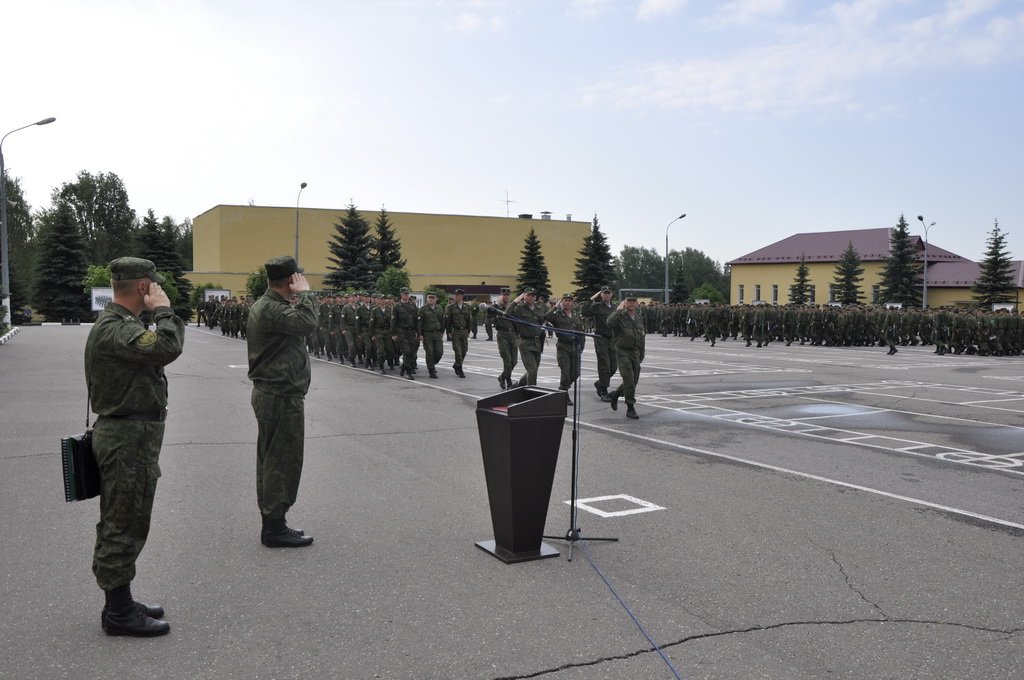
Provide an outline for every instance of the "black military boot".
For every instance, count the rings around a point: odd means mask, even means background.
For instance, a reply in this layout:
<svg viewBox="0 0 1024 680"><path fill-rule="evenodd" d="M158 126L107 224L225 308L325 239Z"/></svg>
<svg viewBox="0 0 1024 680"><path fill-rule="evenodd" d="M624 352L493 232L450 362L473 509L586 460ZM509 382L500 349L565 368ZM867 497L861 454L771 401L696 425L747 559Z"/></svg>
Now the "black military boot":
<svg viewBox="0 0 1024 680"><path fill-rule="evenodd" d="M618 401L621 396L621 390L616 390L608 393L609 402L612 410L617 411L618 407Z"/></svg>
<svg viewBox="0 0 1024 680"><path fill-rule="evenodd" d="M101 625L106 634L113 636L152 637L163 635L169 632L170 628L168 623L148 614L147 612L163 615L163 609L159 607L148 607L133 600L129 586L125 585L105 592L106 604L101 615Z"/></svg>
<svg viewBox="0 0 1024 680"><path fill-rule="evenodd" d="M261 543L267 547L304 547L313 544L313 537L304 535L304 532L288 527L284 519L274 520L264 519L263 527L261 531Z"/></svg>
<svg viewBox="0 0 1024 680"><path fill-rule="evenodd" d="M627 405L627 410L626 414L627 418L634 419L638 419L639 417L633 405Z"/></svg>

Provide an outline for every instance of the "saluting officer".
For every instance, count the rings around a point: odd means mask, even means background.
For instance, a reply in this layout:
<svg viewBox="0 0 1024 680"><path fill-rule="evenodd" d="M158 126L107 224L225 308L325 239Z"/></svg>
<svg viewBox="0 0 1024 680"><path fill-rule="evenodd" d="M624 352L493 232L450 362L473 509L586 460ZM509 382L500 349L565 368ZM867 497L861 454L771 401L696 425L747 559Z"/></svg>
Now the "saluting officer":
<svg viewBox="0 0 1024 680"><path fill-rule="evenodd" d="M515 321L519 339L518 346L525 372L514 386L536 385L541 353L541 344L544 333L542 327L546 310L536 299L536 292L534 288L528 286L512 303L506 312ZM516 320L524 321L529 323L521 323Z"/></svg>
<svg viewBox="0 0 1024 680"><path fill-rule="evenodd" d="M598 379L594 384L599 397L603 401L609 401L608 388L611 378L617 370L617 363L613 343L613 331L608 327L607 320L608 316L614 311L615 307L611 301L612 297L612 292L610 288L604 286L599 292L594 294L582 309L582 315L593 320L594 330L596 336L594 344L597 359Z"/></svg>

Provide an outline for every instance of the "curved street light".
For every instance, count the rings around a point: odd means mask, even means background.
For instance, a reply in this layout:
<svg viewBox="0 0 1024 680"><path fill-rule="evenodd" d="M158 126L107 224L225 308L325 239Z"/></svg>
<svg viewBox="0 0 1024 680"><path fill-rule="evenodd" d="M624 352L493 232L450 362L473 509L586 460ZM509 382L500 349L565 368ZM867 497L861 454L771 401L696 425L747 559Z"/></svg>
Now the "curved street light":
<svg viewBox="0 0 1024 680"><path fill-rule="evenodd" d="M674 219L666 226L665 239L665 253L664 276L664 303L669 303L669 244L668 237L669 227L676 222L686 217L686 213L684 213Z"/></svg>
<svg viewBox="0 0 1024 680"><path fill-rule="evenodd" d="M925 233L924 249L923 286L922 309L927 309L928 305L927 301L928 287L928 234L930 227L935 226L936 222L932 222L927 225L922 215L918 215L917 218L921 223Z"/></svg>
<svg viewBox="0 0 1024 680"><path fill-rule="evenodd" d="M307 186L307 182L302 182L297 196L296 202L295 225L295 259L297 266L299 262L299 202L302 192Z"/></svg>
<svg viewBox="0 0 1024 680"><path fill-rule="evenodd" d="M5 309L4 316L4 323L9 325L11 320L10 303L10 297L9 293L10 287L8 227L7 218L7 206L6 177L2 149L3 142L9 135L32 126L49 124L55 121L56 117L49 117L9 131L0 138L0 250L2 250L2 298Z"/></svg>

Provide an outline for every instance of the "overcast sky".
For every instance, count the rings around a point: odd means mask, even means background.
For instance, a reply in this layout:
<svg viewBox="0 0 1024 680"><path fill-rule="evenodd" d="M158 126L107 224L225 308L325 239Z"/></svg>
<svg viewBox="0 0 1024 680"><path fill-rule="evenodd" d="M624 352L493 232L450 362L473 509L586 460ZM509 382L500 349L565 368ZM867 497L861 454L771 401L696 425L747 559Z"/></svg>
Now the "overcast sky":
<svg viewBox="0 0 1024 680"><path fill-rule="evenodd" d="M294 2L37 0L3 3L0 15L5 80L0 97L0 134L50 115L58 122L15 133L2 146L9 173L20 178L32 208L48 207L52 190L81 171L118 173L136 210L183 220L219 204L295 205L300 181L308 182L302 206L341 209L352 199L360 209L483 215L552 212L556 219L599 219L616 253L624 244L664 249L666 225L683 211L689 216L670 228L670 248L695 247L722 263L798 232L890 227L903 212L919 234L917 214L937 223L930 233L932 243L977 260L997 217L1015 260L1024 258L1024 0L850 0L843 2L779 0L348 0Z"/></svg>

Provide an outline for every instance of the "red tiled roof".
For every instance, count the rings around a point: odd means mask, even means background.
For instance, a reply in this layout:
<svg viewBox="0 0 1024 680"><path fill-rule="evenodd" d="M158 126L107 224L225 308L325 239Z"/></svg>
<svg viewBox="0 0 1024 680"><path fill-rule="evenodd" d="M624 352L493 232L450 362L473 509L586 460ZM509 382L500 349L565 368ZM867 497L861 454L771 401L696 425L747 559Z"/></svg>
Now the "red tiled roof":
<svg viewBox="0 0 1024 680"><path fill-rule="evenodd" d="M803 256L807 262L838 262L848 245L852 243L862 262L883 261L889 257L892 228L887 228L805 233L797 234L735 259L727 264L753 264L798 263ZM947 262L970 262L963 257L928 243L928 259L930 263ZM911 239L918 252L918 259L923 259L924 242L921 237L912 234Z"/></svg>

